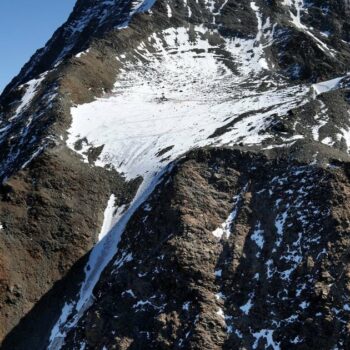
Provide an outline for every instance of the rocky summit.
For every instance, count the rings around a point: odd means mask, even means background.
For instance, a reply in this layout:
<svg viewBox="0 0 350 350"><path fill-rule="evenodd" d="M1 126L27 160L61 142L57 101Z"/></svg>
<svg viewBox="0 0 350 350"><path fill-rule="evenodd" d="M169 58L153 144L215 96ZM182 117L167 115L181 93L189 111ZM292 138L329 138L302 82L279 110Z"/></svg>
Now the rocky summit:
<svg viewBox="0 0 350 350"><path fill-rule="evenodd" d="M67 22L58 29L43 49L38 50L0 95L0 343L3 350L147 350L183 349L212 350L337 350L350 349L350 79L350 0L78 0Z"/></svg>

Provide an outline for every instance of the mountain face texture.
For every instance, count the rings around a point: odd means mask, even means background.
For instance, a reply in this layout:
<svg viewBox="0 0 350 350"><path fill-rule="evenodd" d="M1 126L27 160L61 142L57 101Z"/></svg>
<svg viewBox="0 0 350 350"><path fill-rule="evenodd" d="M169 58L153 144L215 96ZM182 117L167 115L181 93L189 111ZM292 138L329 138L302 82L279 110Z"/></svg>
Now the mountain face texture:
<svg viewBox="0 0 350 350"><path fill-rule="evenodd" d="M0 95L0 344L4 350L123 350L146 349L333 350L350 349L350 43L350 0L78 0L70 17L42 49L38 50Z"/></svg>

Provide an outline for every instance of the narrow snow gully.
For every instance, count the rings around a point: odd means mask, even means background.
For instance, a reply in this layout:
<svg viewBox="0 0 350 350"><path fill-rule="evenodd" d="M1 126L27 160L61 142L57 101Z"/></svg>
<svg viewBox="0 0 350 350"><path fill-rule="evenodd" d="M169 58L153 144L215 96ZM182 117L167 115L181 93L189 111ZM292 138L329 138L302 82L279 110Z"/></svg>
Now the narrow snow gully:
<svg viewBox="0 0 350 350"><path fill-rule="evenodd" d="M329 48L327 44L326 44L321 40L314 34L312 32L313 28L308 27L302 23L301 18L303 12L307 11L306 5L304 0L283 0L283 5L284 5L290 8L290 12L291 22L298 30L302 31L310 37L316 44L319 48L321 50L330 56L335 57L336 53L334 50ZM296 14L293 13L296 12Z"/></svg>
<svg viewBox="0 0 350 350"><path fill-rule="evenodd" d="M90 254L88 263L85 268L85 278L81 286L79 294L77 299L65 304L60 317L53 328L49 340L48 350L59 350L64 345L64 341L68 331L74 327L78 322L87 308L93 303L93 297L92 292L99 279L102 272L116 253L121 236L124 231L127 224L132 216L151 194L162 179L164 175L172 169L172 164L169 164L160 171L145 178L140 187L133 201L127 209L119 208L116 214L111 221L111 208L113 208L114 196L112 195L106 208L104 221L100 236L101 240L97 243ZM126 256L119 263L120 266L131 257ZM116 226L106 227L114 222Z"/></svg>

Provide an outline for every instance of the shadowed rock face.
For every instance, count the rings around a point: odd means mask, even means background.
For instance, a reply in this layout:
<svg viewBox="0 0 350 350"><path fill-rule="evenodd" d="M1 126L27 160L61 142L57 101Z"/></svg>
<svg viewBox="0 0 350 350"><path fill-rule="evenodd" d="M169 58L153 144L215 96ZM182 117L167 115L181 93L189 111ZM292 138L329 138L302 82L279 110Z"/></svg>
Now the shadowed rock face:
<svg viewBox="0 0 350 350"><path fill-rule="evenodd" d="M13 176L1 187L0 218L1 226L1 276L0 281L1 291L0 302L2 318L0 331L3 337L25 315L39 304L40 315L34 311L34 318L23 325L36 332L38 326L49 329L53 324L55 315L64 304L64 296L68 290L74 291L81 280L83 267L86 260L84 256L96 241L102 225L104 207L108 198L106 189L117 194L117 202L127 202L134 191L134 183L126 184L118 174L107 174L101 169L92 169L78 162L72 160L72 156L62 149L59 155L51 153L43 155L33 163L32 167ZM59 284L51 290L54 283L64 277L73 266L71 278ZM42 296L49 291L55 296L48 301L41 300ZM42 341L39 336L32 344L33 348L38 348ZM16 341L8 347L14 349L20 342L17 334ZM23 349L29 345L24 337Z"/></svg>
<svg viewBox="0 0 350 350"><path fill-rule="evenodd" d="M348 22L348 1L246 0L193 0L181 1L79 0L69 18L42 50L38 50L0 96L0 335L3 349L297 349L347 349L349 345L348 205L350 132L349 101L350 26ZM107 236L106 243L125 225L118 246L103 250L105 267L100 277L90 259L90 254L106 221L106 208L110 198L117 228ZM93 290L82 307L78 302L87 280Z"/></svg>

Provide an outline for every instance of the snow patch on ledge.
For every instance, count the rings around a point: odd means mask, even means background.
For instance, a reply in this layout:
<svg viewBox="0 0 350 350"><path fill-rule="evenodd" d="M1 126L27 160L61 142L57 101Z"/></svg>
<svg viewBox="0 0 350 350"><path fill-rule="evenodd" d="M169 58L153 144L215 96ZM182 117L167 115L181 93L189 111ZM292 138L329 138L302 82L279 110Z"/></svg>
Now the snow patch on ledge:
<svg viewBox="0 0 350 350"><path fill-rule="evenodd" d="M238 212L239 206L242 200L242 198L247 189L246 185L241 192L241 193L233 197L233 205L234 209L226 220L221 226L214 231L212 232L214 236L221 239L224 235L226 239L227 238L231 235L231 230L237 216Z"/></svg>
<svg viewBox="0 0 350 350"><path fill-rule="evenodd" d="M263 329L258 332L256 332L252 334L254 337L256 339L254 344L253 345L253 349L258 349L258 347L260 339L265 339L265 340L267 344L267 348L271 347L274 350L280 350L280 344L275 341L274 342L273 336L274 330L264 329Z"/></svg>
<svg viewBox="0 0 350 350"><path fill-rule="evenodd" d="M316 95L316 96L336 89L340 87L339 86L342 80L350 75L350 73L346 73L348 74L340 77L339 77L326 81L318 83L312 85L312 87Z"/></svg>

